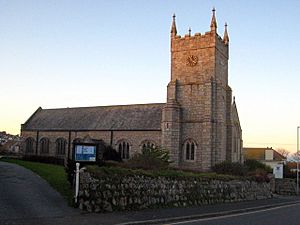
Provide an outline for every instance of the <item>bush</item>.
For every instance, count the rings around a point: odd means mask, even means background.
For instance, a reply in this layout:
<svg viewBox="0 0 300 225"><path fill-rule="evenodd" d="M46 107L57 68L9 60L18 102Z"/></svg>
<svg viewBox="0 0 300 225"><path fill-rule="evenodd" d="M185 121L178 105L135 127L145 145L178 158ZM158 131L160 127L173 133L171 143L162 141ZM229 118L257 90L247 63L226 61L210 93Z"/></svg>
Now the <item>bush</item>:
<svg viewBox="0 0 300 225"><path fill-rule="evenodd" d="M217 173L220 174L225 174L239 176L244 176L247 174L247 170L245 166L244 167L241 163L235 162L225 161L214 165L212 169L212 170Z"/></svg>
<svg viewBox="0 0 300 225"><path fill-rule="evenodd" d="M249 159L245 161L244 164L248 169L248 171L256 171L258 169L263 170L267 172L272 172L272 168L271 167L264 164L254 159Z"/></svg>
<svg viewBox="0 0 300 225"><path fill-rule="evenodd" d="M67 174L67 179L72 187L74 184L74 180L76 168L76 162L74 160L68 159L66 165L65 170Z"/></svg>
<svg viewBox="0 0 300 225"><path fill-rule="evenodd" d="M141 155L140 153L136 154L124 164L128 168L136 168L150 170L158 170L167 168L170 164L169 155L168 151L165 150L159 147L155 147L153 148L149 147L143 149Z"/></svg>
<svg viewBox="0 0 300 225"><path fill-rule="evenodd" d="M110 161L114 161L121 162L122 160L121 156L119 155L121 154L116 151L116 150L111 147L113 146L106 146L104 151L103 154L103 160L105 161L109 160Z"/></svg>
<svg viewBox="0 0 300 225"><path fill-rule="evenodd" d="M112 165L100 167L93 165L91 165L87 166L87 171L91 173L93 177L101 178L106 177L111 177L115 175L130 176L135 175L151 177L163 177L188 179L191 178L198 178L205 181L210 180L216 179L226 181L237 179L238 178L234 176L212 173L189 172L188 172L180 170L176 170L172 168L165 169L159 170L152 170L134 169L124 168L125 163L121 163L119 164L124 166L115 166L116 162L114 162L114 165Z"/></svg>
<svg viewBox="0 0 300 225"><path fill-rule="evenodd" d="M268 176L268 172L264 170L260 169L257 169L256 172L255 177L257 182L270 182L270 177Z"/></svg>
<svg viewBox="0 0 300 225"><path fill-rule="evenodd" d="M268 176L268 173L272 171L271 167L268 166L256 160L246 160L244 164L242 164L237 162L233 162L225 161L217 164L212 168L216 173L221 174L225 174L239 176L247 176L258 182L269 182L270 180Z"/></svg>
<svg viewBox="0 0 300 225"><path fill-rule="evenodd" d="M283 165L283 174L285 178L287 178L296 179L297 175L296 171L291 171L291 167L290 169L289 165Z"/></svg>
<svg viewBox="0 0 300 225"><path fill-rule="evenodd" d="M268 172L266 170L259 168L253 171L248 172L248 176L252 177L256 182L270 182L270 178L268 176Z"/></svg>
<svg viewBox="0 0 300 225"><path fill-rule="evenodd" d="M60 165L64 165L64 158L60 158L52 156L47 156L31 155L24 155L22 159L26 161L38 162L51 164Z"/></svg>

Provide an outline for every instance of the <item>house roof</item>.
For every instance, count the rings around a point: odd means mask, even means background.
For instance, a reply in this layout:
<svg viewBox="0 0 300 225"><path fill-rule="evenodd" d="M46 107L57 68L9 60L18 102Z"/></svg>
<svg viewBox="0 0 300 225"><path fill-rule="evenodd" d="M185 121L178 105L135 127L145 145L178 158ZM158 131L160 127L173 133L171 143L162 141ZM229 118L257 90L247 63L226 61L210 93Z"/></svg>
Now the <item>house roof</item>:
<svg viewBox="0 0 300 225"><path fill-rule="evenodd" d="M265 150L273 150L274 155L273 156L273 160L276 161L281 161L286 159L286 157L285 157L279 153L275 150L271 148L243 148L244 156L245 159L252 159L261 160L265 160Z"/></svg>
<svg viewBox="0 0 300 225"><path fill-rule="evenodd" d="M86 107L72 108L46 109L39 108L22 126L22 130L161 130L161 122L163 103L158 103L154 104L144 104L130 105L108 106Z"/></svg>
<svg viewBox="0 0 300 225"><path fill-rule="evenodd" d="M10 140L8 141L1 146L1 148L6 150L10 148L12 146L21 144L20 143L20 141L14 140Z"/></svg>
<svg viewBox="0 0 300 225"><path fill-rule="evenodd" d="M297 169L297 162L287 162L287 164L288 168L293 169Z"/></svg>

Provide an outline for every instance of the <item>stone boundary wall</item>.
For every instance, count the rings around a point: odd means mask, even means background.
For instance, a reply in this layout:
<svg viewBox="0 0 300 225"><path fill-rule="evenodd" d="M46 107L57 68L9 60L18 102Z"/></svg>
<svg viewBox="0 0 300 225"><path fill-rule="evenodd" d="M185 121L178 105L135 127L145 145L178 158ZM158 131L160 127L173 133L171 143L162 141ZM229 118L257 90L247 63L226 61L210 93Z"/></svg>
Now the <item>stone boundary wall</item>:
<svg viewBox="0 0 300 225"><path fill-rule="evenodd" d="M243 180L245 181L236 180L226 181L209 179L185 177L153 177L142 175L118 175L102 176L100 179L95 177L92 173L84 172L80 174L79 208L91 212L108 212L122 210L137 210L146 208L165 207L180 207L211 204L225 202L235 202L249 200L263 199L272 198L270 183L258 183L254 181Z"/></svg>
<svg viewBox="0 0 300 225"><path fill-rule="evenodd" d="M297 189L296 183L295 179L291 179L285 178L283 179L275 179L275 193L281 195L296 195Z"/></svg>

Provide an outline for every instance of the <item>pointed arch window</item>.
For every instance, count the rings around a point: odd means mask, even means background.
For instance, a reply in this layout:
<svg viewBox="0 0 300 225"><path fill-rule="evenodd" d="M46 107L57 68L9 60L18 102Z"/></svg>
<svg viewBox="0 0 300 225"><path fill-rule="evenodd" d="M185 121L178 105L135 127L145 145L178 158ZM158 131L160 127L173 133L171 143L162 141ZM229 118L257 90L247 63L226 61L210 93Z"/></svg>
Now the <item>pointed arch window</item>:
<svg viewBox="0 0 300 225"><path fill-rule="evenodd" d="M118 151L122 159L129 159L130 155L129 154L130 146L128 142L126 141L122 141L118 143L117 146Z"/></svg>
<svg viewBox="0 0 300 225"><path fill-rule="evenodd" d="M34 144L34 139L30 137L28 138L27 138L25 142L26 146L25 149L26 153L33 153L34 151L34 146L33 148Z"/></svg>
<svg viewBox="0 0 300 225"><path fill-rule="evenodd" d="M195 142L196 141L191 140L187 140L187 142L186 140L183 146L184 160L187 161L195 161L196 156L196 152L197 146Z"/></svg>
<svg viewBox="0 0 300 225"><path fill-rule="evenodd" d="M49 139L47 138L42 138L40 141L40 153L43 154L48 154L49 152Z"/></svg>
<svg viewBox="0 0 300 225"><path fill-rule="evenodd" d="M66 143L67 143L65 139L63 138L58 138L56 141L56 154L59 155L65 155L66 149Z"/></svg>

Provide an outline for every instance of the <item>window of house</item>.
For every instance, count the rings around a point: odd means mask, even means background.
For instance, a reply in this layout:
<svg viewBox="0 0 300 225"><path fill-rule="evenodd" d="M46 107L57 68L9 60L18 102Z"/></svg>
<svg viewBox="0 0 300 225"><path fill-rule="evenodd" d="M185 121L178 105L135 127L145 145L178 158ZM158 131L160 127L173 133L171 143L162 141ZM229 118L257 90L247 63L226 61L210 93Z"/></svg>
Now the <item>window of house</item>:
<svg viewBox="0 0 300 225"><path fill-rule="evenodd" d="M34 139L32 138L27 138L25 142L26 144L26 146L25 151L29 153L32 153L34 151L33 147L34 143Z"/></svg>
<svg viewBox="0 0 300 225"><path fill-rule="evenodd" d="M66 149L66 140L64 138L60 138L56 140L56 151L57 155L65 155Z"/></svg>
<svg viewBox="0 0 300 225"><path fill-rule="evenodd" d="M187 161L194 161L195 159L196 147L196 143L192 140L187 140L184 144L183 146L184 158Z"/></svg>
<svg viewBox="0 0 300 225"><path fill-rule="evenodd" d="M129 159L129 152L130 146L128 142L124 141L120 142L117 146L118 151L122 159Z"/></svg>
<svg viewBox="0 0 300 225"><path fill-rule="evenodd" d="M42 138L40 141L40 153L44 154L48 154L49 152L49 139L47 138Z"/></svg>

